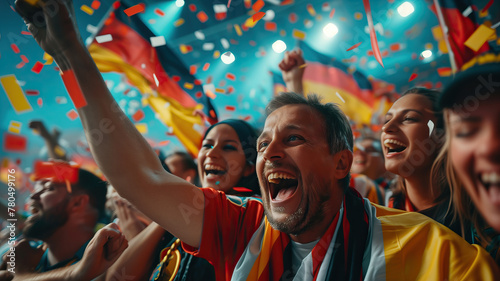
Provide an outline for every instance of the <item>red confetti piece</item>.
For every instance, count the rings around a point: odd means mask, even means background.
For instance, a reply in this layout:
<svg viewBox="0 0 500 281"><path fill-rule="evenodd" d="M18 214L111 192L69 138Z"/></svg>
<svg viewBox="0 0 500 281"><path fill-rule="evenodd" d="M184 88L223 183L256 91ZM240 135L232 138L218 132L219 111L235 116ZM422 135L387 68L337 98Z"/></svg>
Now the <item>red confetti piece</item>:
<svg viewBox="0 0 500 281"><path fill-rule="evenodd" d="M7 133L4 133L4 149L5 151L14 152L24 152L26 149L27 144L27 140L25 136Z"/></svg>
<svg viewBox="0 0 500 281"><path fill-rule="evenodd" d="M172 78L175 82L179 82L181 79L181 77L179 76L173 76Z"/></svg>
<svg viewBox="0 0 500 281"><path fill-rule="evenodd" d="M329 16L330 18L334 18L333 17L335 13L335 8L333 8L330 13Z"/></svg>
<svg viewBox="0 0 500 281"><path fill-rule="evenodd" d="M164 140L166 141L162 141L158 143L158 146L165 146L169 144L170 142L170 140Z"/></svg>
<svg viewBox="0 0 500 281"><path fill-rule="evenodd" d="M26 31L21 31L21 34L24 35L32 35L30 32Z"/></svg>
<svg viewBox="0 0 500 281"><path fill-rule="evenodd" d="M91 8L95 10L99 9L99 8L101 4L98 0L94 0L91 5Z"/></svg>
<svg viewBox="0 0 500 281"><path fill-rule="evenodd" d="M37 101L37 105L41 108L43 106L43 102L42 98L38 98Z"/></svg>
<svg viewBox="0 0 500 281"><path fill-rule="evenodd" d="M387 57L389 55L389 51L388 50L384 50L381 54L382 57Z"/></svg>
<svg viewBox="0 0 500 281"><path fill-rule="evenodd" d="M209 69L210 65L209 63L205 63L202 69L203 71L207 71Z"/></svg>
<svg viewBox="0 0 500 281"><path fill-rule="evenodd" d="M24 55L22 55L20 56L23 61L23 62L28 63L29 63L29 62L28 58Z"/></svg>
<svg viewBox="0 0 500 281"><path fill-rule="evenodd" d="M245 8L249 9L251 6L252 5L251 0L244 0L244 2Z"/></svg>
<svg viewBox="0 0 500 281"><path fill-rule="evenodd" d="M212 118L215 118L216 116L216 114L214 110L210 110L209 113Z"/></svg>
<svg viewBox="0 0 500 281"><path fill-rule="evenodd" d="M412 53L411 59L412 57L412 59L416 59L418 56L416 53Z"/></svg>
<svg viewBox="0 0 500 281"><path fill-rule="evenodd" d="M140 3L124 10L124 11L129 17L134 15L138 13L144 12L145 8L145 5L142 3Z"/></svg>
<svg viewBox="0 0 500 281"><path fill-rule="evenodd" d="M232 0L228 0L227 7L228 9L230 7L231 1Z"/></svg>
<svg viewBox="0 0 500 281"><path fill-rule="evenodd" d="M158 15L160 16L164 16L166 14L164 12L157 8L153 11Z"/></svg>
<svg viewBox="0 0 500 281"><path fill-rule="evenodd" d="M252 117L249 115L250 116L246 116L244 119L244 121L249 121Z"/></svg>
<svg viewBox="0 0 500 281"><path fill-rule="evenodd" d="M233 86L229 86L227 90L228 94L230 94L234 92L234 87Z"/></svg>
<svg viewBox="0 0 500 281"><path fill-rule="evenodd" d="M255 14L252 17L252 19L254 23L258 21L264 17L265 16L265 12L259 12Z"/></svg>
<svg viewBox="0 0 500 281"><path fill-rule="evenodd" d="M39 95L39 91L37 90L26 90L25 93L26 95L35 96Z"/></svg>
<svg viewBox="0 0 500 281"><path fill-rule="evenodd" d="M197 72L197 66L195 65L191 65L190 68L189 72L192 76L193 75Z"/></svg>
<svg viewBox="0 0 500 281"><path fill-rule="evenodd" d="M121 4L119 1L115 1L113 4L113 7L115 10L119 8Z"/></svg>
<svg viewBox="0 0 500 281"><path fill-rule="evenodd" d="M145 115L142 109L140 109L135 112L135 113L132 117L133 121L138 122L144 119Z"/></svg>
<svg viewBox="0 0 500 281"><path fill-rule="evenodd" d="M266 22L264 28L266 29L264 30L271 31L275 31L277 30L277 26L276 23L272 22Z"/></svg>
<svg viewBox="0 0 500 281"><path fill-rule="evenodd" d="M410 82L414 80L416 77L417 79L418 74L414 73L410 76L408 83L409 82Z"/></svg>
<svg viewBox="0 0 500 281"><path fill-rule="evenodd" d="M282 1L280 5L282 6L292 4L294 3L294 0L285 0L283 1Z"/></svg>
<svg viewBox="0 0 500 281"><path fill-rule="evenodd" d="M295 23L297 20L297 15L294 13L290 13L289 16L289 20L291 23Z"/></svg>
<svg viewBox="0 0 500 281"><path fill-rule="evenodd" d="M79 172L78 167L74 166L64 162L52 162L36 161L34 167L35 180L44 179L49 178L56 182L60 183L64 183L67 181L74 183L78 182L78 178Z"/></svg>
<svg viewBox="0 0 500 281"><path fill-rule="evenodd" d="M490 7L493 3L494 1L495 0L490 0L486 5L481 11L481 13L485 13Z"/></svg>
<svg viewBox="0 0 500 281"><path fill-rule="evenodd" d="M203 93L201 92L197 92L195 95L196 98L199 99L202 97Z"/></svg>
<svg viewBox="0 0 500 281"><path fill-rule="evenodd" d="M195 12L197 10L196 5L192 4L191 4L188 6L191 12Z"/></svg>
<svg viewBox="0 0 500 281"><path fill-rule="evenodd" d="M362 42L360 42L356 44L346 50L347 51L348 51L358 48Z"/></svg>
<svg viewBox="0 0 500 281"><path fill-rule="evenodd" d="M207 15L204 11L200 11L197 15L197 17L200 21L201 22L203 23L207 21L208 20L208 16Z"/></svg>
<svg viewBox="0 0 500 281"><path fill-rule="evenodd" d="M227 79L234 81L235 79L235 75L231 73L227 73L226 76Z"/></svg>
<svg viewBox="0 0 500 281"><path fill-rule="evenodd" d="M249 43L251 46L256 46L256 42L254 40L250 40Z"/></svg>
<svg viewBox="0 0 500 281"><path fill-rule="evenodd" d="M259 12L264 5L264 1L262 0L258 0L253 4L252 8L255 12Z"/></svg>
<svg viewBox="0 0 500 281"><path fill-rule="evenodd" d="M86 100L83 94L74 74L72 70L71 69L63 72L61 75L62 78L69 95L74 105L76 109L86 106L87 104Z"/></svg>
<svg viewBox="0 0 500 281"><path fill-rule="evenodd" d="M228 111L235 111L236 108L233 106L227 106L224 108Z"/></svg>
<svg viewBox="0 0 500 281"><path fill-rule="evenodd" d="M450 76L452 72L452 69L449 67L442 67L437 69L439 76L442 77Z"/></svg>
<svg viewBox="0 0 500 281"><path fill-rule="evenodd" d="M383 67L384 67L382 59L379 48L375 30L374 27L372 15L369 0L363 0L363 2L370 32L370 36L372 48L375 57L377 61Z"/></svg>
<svg viewBox="0 0 500 281"><path fill-rule="evenodd" d="M66 114L69 119L73 121L74 120L77 118L78 118L78 113L73 109L71 109L71 110L66 113L68 114Z"/></svg>
<svg viewBox="0 0 500 281"><path fill-rule="evenodd" d="M390 46L390 50L394 52L401 50L401 48L400 43L394 43L396 44L391 44Z"/></svg>
<svg viewBox="0 0 500 281"><path fill-rule="evenodd" d="M203 83L203 81L199 79L195 79L194 82L195 85L202 85Z"/></svg>
<svg viewBox="0 0 500 281"><path fill-rule="evenodd" d="M13 43L12 45L11 43L11 47L15 54L16 52L16 54L20 53L20 51L17 45Z"/></svg>
<svg viewBox="0 0 500 281"><path fill-rule="evenodd" d="M442 87L442 82L440 81L438 82L437 82L435 86L437 87L435 88L439 88L438 89Z"/></svg>
<svg viewBox="0 0 500 281"><path fill-rule="evenodd" d="M19 69L23 67L24 67L25 63L23 62L21 62L15 66L17 67L15 68Z"/></svg>
<svg viewBox="0 0 500 281"><path fill-rule="evenodd" d="M34 64L34 65L32 69L31 70L37 74L39 74L43 68L44 64L38 61Z"/></svg>

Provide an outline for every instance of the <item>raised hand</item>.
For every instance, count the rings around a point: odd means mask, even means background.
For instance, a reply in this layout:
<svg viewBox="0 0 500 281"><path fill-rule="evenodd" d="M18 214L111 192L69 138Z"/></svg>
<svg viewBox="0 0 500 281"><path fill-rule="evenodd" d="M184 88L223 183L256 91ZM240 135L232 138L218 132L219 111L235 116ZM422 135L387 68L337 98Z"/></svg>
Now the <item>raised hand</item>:
<svg viewBox="0 0 500 281"><path fill-rule="evenodd" d="M297 49L289 52L285 52L283 60L278 65L282 73L282 76L286 84L287 89L294 92L299 93L303 93L302 80L305 68L305 61L302 55L302 51L299 49Z"/></svg>
<svg viewBox="0 0 500 281"><path fill-rule="evenodd" d="M33 35L38 44L50 55L56 60L61 70L65 70L69 67L62 58L65 52L70 52L75 48L85 48L76 24L72 0L40 0L33 6L25 0L16 0L15 4L16 10L23 18L29 30Z"/></svg>

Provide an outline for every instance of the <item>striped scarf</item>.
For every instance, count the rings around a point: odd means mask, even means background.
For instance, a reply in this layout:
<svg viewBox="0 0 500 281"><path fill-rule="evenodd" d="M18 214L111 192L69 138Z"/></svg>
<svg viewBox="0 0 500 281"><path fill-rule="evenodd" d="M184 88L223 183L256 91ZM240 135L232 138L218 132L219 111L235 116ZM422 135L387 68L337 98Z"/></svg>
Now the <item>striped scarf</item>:
<svg viewBox="0 0 500 281"><path fill-rule="evenodd" d="M344 211L339 211L328 229L307 257L303 261L301 265L311 269L312 275L309 280L319 280L317 276L326 276L325 280L363 280L362 263L368 231L368 219L362 198L356 190L349 188L344 197L343 205ZM254 263L246 280L292 280L294 276L292 269L292 244L288 235L272 228L266 218L264 222L264 233L261 240L256 241L261 243L260 251ZM330 247L331 241L336 236L334 246ZM328 265L322 265L324 260L329 260ZM340 218L341 225L337 227ZM251 251L252 245L249 245Z"/></svg>

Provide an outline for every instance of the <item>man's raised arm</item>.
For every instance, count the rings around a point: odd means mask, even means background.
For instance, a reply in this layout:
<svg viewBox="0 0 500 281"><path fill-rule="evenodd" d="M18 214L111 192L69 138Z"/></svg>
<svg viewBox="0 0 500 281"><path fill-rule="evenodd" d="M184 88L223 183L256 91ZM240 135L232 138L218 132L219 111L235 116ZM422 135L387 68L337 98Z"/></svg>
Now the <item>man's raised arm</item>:
<svg viewBox="0 0 500 281"><path fill-rule="evenodd" d="M200 245L204 204L202 191L187 182L168 173L163 169L157 155L120 108L113 98L81 38L75 20L72 0L39 0L36 5L31 5L25 0L16 0L16 9L25 20L30 31L39 45L54 58L62 72L63 79L71 78L74 73L87 104L77 109L91 150L98 165L110 182L121 195L126 198L145 214L185 242L195 247ZM74 89L66 82L69 93L75 94Z"/></svg>

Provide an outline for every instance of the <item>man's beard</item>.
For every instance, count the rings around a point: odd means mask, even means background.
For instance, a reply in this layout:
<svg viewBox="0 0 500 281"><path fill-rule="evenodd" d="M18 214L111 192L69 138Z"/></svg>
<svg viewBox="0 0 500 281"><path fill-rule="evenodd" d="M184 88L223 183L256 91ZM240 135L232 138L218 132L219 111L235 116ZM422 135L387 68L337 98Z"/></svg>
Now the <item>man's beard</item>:
<svg viewBox="0 0 500 281"><path fill-rule="evenodd" d="M62 226L67 222L68 216L66 208L68 203L67 199L62 202L49 210L40 211L28 219L23 230L25 237L35 239L44 240L52 235Z"/></svg>
<svg viewBox="0 0 500 281"><path fill-rule="evenodd" d="M317 179L313 176L307 178L304 182L310 183L309 188L304 190L303 197L298 209L283 221L276 221L268 208L270 208L270 202L264 202L264 211L271 226L275 229L290 235L299 235L306 231L321 221L324 217L326 207L326 203L332 196L329 191L331 184L330 182L324 183L319 183Z"/></svg>

